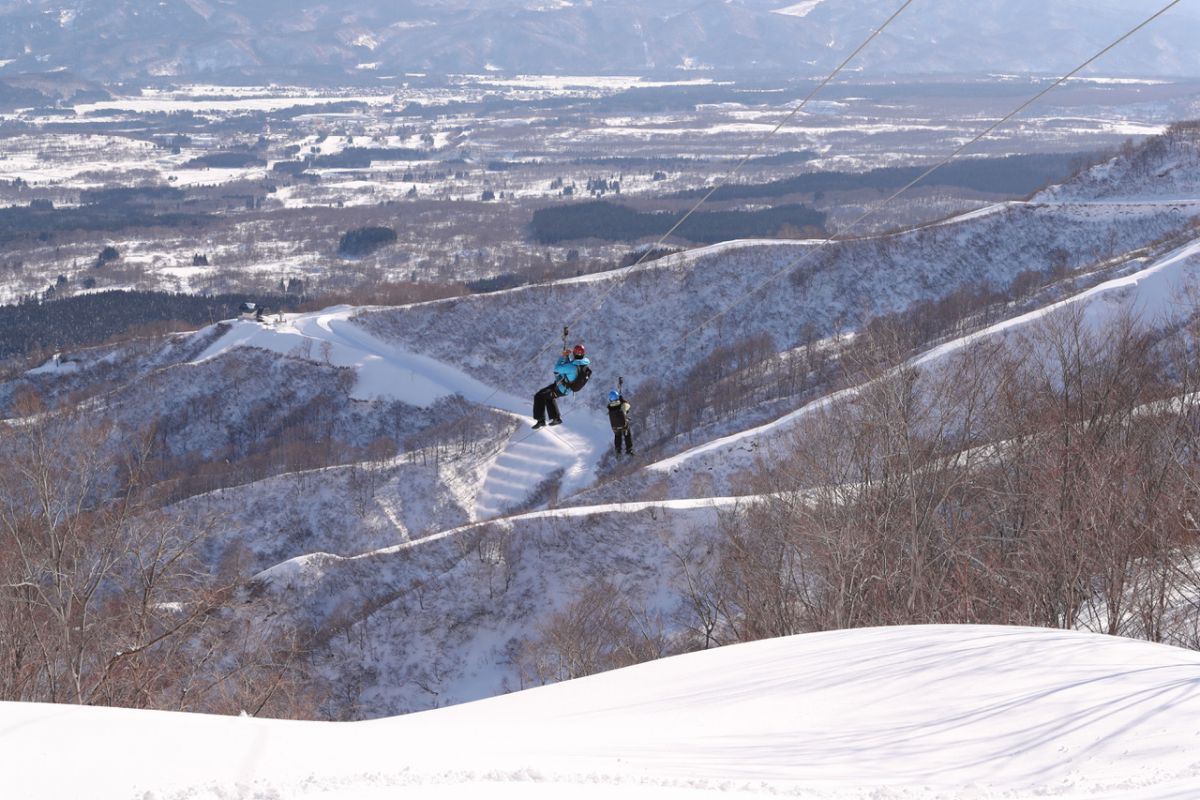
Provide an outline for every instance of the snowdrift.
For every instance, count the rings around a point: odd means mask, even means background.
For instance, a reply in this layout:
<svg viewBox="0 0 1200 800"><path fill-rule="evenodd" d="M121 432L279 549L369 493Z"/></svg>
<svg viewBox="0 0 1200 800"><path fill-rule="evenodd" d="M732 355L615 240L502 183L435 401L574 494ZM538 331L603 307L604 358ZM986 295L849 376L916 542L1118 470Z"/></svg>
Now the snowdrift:
<svg viewBox="0 0 1200 800"><path fill-rule="evenodd" d="M4 753L6 795L16 798L323 798L327 800L394 797L398 789L423 798L469 797L729 797L731 792L825 798L1025 797L1148 798L1191 797L1200 781L1200 653L1097 635L1027 628L919 626L812 634L723 648L441 710L363 723L303 723L68 706L0 704L0 752Z"/></svg>

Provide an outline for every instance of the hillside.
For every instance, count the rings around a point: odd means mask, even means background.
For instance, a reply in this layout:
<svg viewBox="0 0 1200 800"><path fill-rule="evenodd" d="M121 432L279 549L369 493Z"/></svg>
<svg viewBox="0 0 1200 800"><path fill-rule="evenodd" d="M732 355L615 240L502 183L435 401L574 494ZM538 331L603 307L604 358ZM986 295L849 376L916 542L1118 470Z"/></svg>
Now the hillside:
<svg viewBox="0 0 1200 800"><path fill-rule="evenodd" d="M1200 707L1194 688L1200 658L1194 652L1109 637L1023 628L929 626L812 634L712 650L425 714L353 724L303 723L112 709L0 704L0 742L7 758L6 783L15 797L170 798L284 797L364 800L407 792L430 798L481 796L500 798L580 797L693 798L786 794L824 800L853 798L1036 797L1142 800L1188 797L1200 776L1195 753ZM61 753L71 753L72 769L45 769Z"/></svg>
<svg viewBox="0 0 1200 800"><path fill-rule="evenodd" d="M1190 311L1200 253L1189 187L1200 164L1193 126L1181 127L1045 193L912 230L821 246L811 242L732 242L614 271L493 293L393 308L350 307L220 323L190 334L61 354L6 382L0 395L10 419L1 431L14 520L44 506L27 524L138 534L147 553L157 532L195 531L168 563L175 582L158 585L158 562L113 558L130 598L166 632L181 631L163 668L139 650L127 684L102 634L66 669L99 669L95 696L112 703L351 720L431 709L710 647L822 629L933 621L1041 624L1196 645L1194 518L1187 501L1200 473L1195 456L1194 316ZM544 383L565 321L597 364L594 384L566 404L564 427L529 431L529 395ZM615 463L600 395L622 374L639 411L664 397L695 400L637 417L640 458ZM45 673L9 688L83 702L94 695L67 691L47 662ZM34 549L6 569L58 571ZM1158 196L1144 178L1171 169L1175 189ZM109 512L77 514L106 493L120 500ZM1159 477L1149 483L1128 477L1135 466ZM799 364L793 380L778 380L779 370ZM263 684L228 676L270 674Z"/></svg>
<svg viewBox="0 0 1200 800"><path fill-rule="evenodd" d="M0 787L17 800L299 800L799 797L818 800L1177 800L1200 797L1200 123L1200 9L1176 0L1158 12L1130 0L897 0L895 6L852 0L0 0L0 241L0 291L14 301L0 358ZM587 353L592 377L533 425L560 362ZM1054 80L1094 52L1095 67ZM1045 88L1007 117L997 110Z"/></svg>
<svg viewBox="0 0 1200 800"><path fill-rule="evenodd" d="M585 607L612 609L616 591L631 615L610 623L609 633L620 642L630 628L643 631L632 645L639 660L701 645L714 610L695 582L712 581L737 507L753 506L759 499L746 495L745 478L764 464L785 463L798 437L832 408L853 406L869 386L831 394L765 426L726 436L647 466L603 487L559 500L575 506L502 518L348 558L325 555L294 560L259 576L265 589L258 613L271 615L284 606L302 610L291 621L355 633L331 640L322 662L337 673L360 676L365 705L394 712L464 701L538 682L574 676L612 657L600 638L577 665L540 666L534 653L555 624L566 624ZM1195 242L1129 276L1101 284L1054 309L1041 309L929 350L911 361L920 374L916 388L934 394L961 373L966 354L1035 336L1039 326L1068 309L1082 309L1093 331L1105 331L1127 310L1141 311L1147 321L1165 323L1180 292L1200 281L1200 243ZM800 481L818 484L824 473L798 476ZM654 498L649 502L604 503L620 498ZM368 637L373 645L364 654L358 637ZM992 382L1003 382L1006 372L992 371ZM329 615L348 613L360 623ZM826 459L837 463L839 454L830 450ZM528 464L526 475L545 466ZM607 448L604 437L591 446Z"/></svg>

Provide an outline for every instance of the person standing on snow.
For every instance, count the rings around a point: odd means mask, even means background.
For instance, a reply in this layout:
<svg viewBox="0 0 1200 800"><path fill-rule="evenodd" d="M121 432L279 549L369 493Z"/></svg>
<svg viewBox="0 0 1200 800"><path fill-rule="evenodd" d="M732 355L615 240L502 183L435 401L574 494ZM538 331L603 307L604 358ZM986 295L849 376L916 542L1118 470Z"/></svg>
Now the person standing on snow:
<svg viewBox="0 0 1200 800"><path fill-rule="evenodd" d="M625 455L634 456L632 432L630 426L631 417L630 412L631 405L619 390L613 390L609 392L607 405L610 423L614 436L614 444L616 456L621 456L623 440Z"/></svg>
<svg viewBox="0 0 1200 800"><path fill-rule="evenodd" d="M536 423L531 427L538 429L545 426L549 415L549 425L559 425L562 421L557 404L557 398L571 394L582 389L590 377L590 361L582 344L576 344L572 350L564 349L554 367L555 381L537 392L533 399L533 417Z"/></svg>

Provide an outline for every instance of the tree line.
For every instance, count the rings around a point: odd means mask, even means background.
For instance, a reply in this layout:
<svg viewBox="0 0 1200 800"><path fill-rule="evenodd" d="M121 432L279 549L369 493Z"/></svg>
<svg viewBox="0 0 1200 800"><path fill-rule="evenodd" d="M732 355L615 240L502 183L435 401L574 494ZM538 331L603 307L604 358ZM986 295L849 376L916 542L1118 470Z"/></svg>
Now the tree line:
<svg viewBox="0 0 1200 800"><path fill-rule="evenodd" d="M50 301L28 298L16 304L0 305L0 358L9 358L40 350L58 350L106 341L135 327L156 323L177 322L196 327L236 316L242 302L255 302L271 310L292 310L299 305L299 298L277 295L231 294L208 296L179 293L114 290Z"/></svg>
<svg viewBox="0 0 1200 800"><path fill-rule="evenodd" d="M216 565L204 561L204 544L215 526L215 519L173 517L158 510L161 500L147 478L148 442L135 437L114 437L108 424L80 426L70 413L48 413L31 398L20 411L30 424L0 428L0 614L0 698L11 700L288 716L311 713L316 704L302 668L303 642L293 633L279 632L235 618L226 608L237 599L245 568L236 552Z"/></svg>
<svg viewBox="0 0 1200 800"><path fill-rule="evenodd" d="M212 215L192 212L160 212L146 206L131 204L110 204L95 203L73 207L48 207L43 203L34 205L0 208L0 242L6 243L25 240L51 241L57 233L79 230L90 231L121 231L133 228L153 227L194 228L212 221Z"/></svg>
<svg viewBox="0 0 1200 800"><path fill-rule="evenodd" d="M535 210L530 225L532 238L542 244L555 244L565 241L593 238L614 241L634 241L647 237L662 235L684 216L684 212L640 212L628 207L605 201L594 201L554 206ZM781 230L821 230L827 218L824 213L802 204L790 204L754 211L700 211L690 215L674 233L677 237L704 244L743 238L777 236Z"/></svg>
<svg viewBox="0 0 1200 800"><path fill-rule="evenodd" d="M1079 171L1081 167L1094 161L1096 154L1014 154L998 158L976 158L959 160L941 167L918 185L952 187L1013 196L1026 196L1052 182L1064 179ZM923 166L878 168L859 173L851 172L819 171L763 183L752 183L720 186L711 196L710 200L738 200L866 189L880 191L899 189L922 175L929 167ZM702 188L675 193L672 198L691 199L706 195L710 188Z"/></svg>

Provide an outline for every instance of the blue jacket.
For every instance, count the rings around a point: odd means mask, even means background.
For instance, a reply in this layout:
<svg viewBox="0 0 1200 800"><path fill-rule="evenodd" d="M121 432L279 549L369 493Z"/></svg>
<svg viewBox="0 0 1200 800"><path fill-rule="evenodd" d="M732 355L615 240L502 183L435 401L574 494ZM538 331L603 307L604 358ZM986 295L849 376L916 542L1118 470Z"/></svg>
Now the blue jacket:
<svg viewBox="0 0 1200 800"><path fill-rule="evenodd" d="M572 390L566 385L576 379L579 365L590 365L590 360L586 357L579 359L574 359L569 356L560 356L554 367L555 381L563 395L571 394Z"/></svg>

